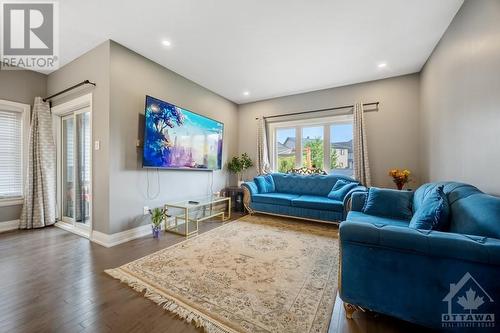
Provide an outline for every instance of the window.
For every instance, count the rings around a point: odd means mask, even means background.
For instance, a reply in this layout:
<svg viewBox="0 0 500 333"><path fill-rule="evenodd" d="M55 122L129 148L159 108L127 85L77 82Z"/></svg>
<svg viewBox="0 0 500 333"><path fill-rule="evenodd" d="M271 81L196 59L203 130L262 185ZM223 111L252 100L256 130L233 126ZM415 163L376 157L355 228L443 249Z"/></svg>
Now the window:
<svg viewBox="0 0 500 333"><path fill-rule="evenodd" d="M353 146L352 142L353 138L353 128L352 121L348 123L342 123L332 124L330 127L330 139L331 143L330 150L331 150L330 157L330 170L338 174L342 174L348 176L353 176Z"/></svg>
<svg viewBox="0 0 500 333"><path fill-rule="evenodd" d="M353 147L352 143L353 135L352 115L340 115L338 116L312 119L270 123L269 128L271 133L270 137L272 141L271 149L272 163L273 169L279 172L286 172L293 168L299 167L316 168L320 168L330 173L334 173L349 176L353 176Z"/></svg>
<svg viewBox="0 0 500 333"><path fill-rule="evenodd" d="M302 166L309 168L319 168L323 169L324 159L324 144L323 129L322 125L317 127L306 127L302 128Z"/></svg>
<svg viewBox="0 0 500 333"><path fill-rule="evenodd" d="M275 150L277 155L276 168L279 172L285 172L295 167L296 161L295 153L296 155L295 141L296 137L294 128L279 128L276 132L276 137Z"/></svg>
<svg viewBox="0 0 500 333"><path fill-rule="evenodd" d="M27 144L27 140L29 109L28 105L8 101L0 100L0 195L0 200L5 201L15 199L21 199L23 195L24 182L25 151Z"/></svg>

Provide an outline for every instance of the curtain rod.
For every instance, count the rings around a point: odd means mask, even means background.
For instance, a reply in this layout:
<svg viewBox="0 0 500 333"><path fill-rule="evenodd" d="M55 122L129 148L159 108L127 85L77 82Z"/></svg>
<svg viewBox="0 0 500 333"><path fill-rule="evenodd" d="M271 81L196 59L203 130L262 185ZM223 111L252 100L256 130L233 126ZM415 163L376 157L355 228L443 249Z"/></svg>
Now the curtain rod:
<svg viewBox="0 0 500 333"><path fill-rule="evenodd" d="M352 108L355 106L353 105L348 105L344 106L336 107L322 109L312 110L299 112L283 114L279 115L265 116L261 118L265 119L288 116L294 115L298 115L311 113L318 112L330 111L344 109ZM369 106L376 105L376 109L365 110L365 112L378 111L378 106L381 102L372 102L370 103L364 103L363 106ZM257 121L260 118L256 118Z"/></svg>
<svg viewBox="0 0 500 333"><path fill-rule="evenodd" d="M75 85L68 88L57 93L47 97L42 100L45 102L46 102L52 99L53 98L70 91L81 86L88 84L95 86L96 86L96 84L88 80L85 80Z"/></svg>

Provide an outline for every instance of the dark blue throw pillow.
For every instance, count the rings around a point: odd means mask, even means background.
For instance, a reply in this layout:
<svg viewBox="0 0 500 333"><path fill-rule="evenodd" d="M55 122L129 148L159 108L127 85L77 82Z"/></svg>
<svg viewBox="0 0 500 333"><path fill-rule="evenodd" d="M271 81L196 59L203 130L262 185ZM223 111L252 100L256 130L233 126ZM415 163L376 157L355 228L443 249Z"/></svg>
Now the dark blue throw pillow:
<svg viewBox="0 0 500 333"><path fill-rule="evenodd" d="M275 184L273 179L271 175L262 175L264 176L259 176L254 179L259 191L259 193L268 193L275 192Z"/></svg>
<svg viewBox="0 0 500 333"><path fill-rule="evenodd" d="M413 192L407 191L402 191L390 189L386 189L371 187L368 192L368 194L362 211L367 214L372 215L397 219L410 220L412 217L412 202Z"/></svg>
<svg viewBox="0 0 500 333"><path fill-rule="evenodd" d="M448 225L449 209L449 204L446 195L443 191L444 186L440 186L433 189L424 200L420 208L415 213L410 222L409 228L428 230L446 230Z"/></svg>
<svg viewBox="0 0 500 333"><path fill-rule="evenodd" d="M357 186L358 186L358 182L352 182L347 180L341 179L339 179L332 188L332 189L327 196L329 198L334 200L343 201L348 192Z"/></svg>

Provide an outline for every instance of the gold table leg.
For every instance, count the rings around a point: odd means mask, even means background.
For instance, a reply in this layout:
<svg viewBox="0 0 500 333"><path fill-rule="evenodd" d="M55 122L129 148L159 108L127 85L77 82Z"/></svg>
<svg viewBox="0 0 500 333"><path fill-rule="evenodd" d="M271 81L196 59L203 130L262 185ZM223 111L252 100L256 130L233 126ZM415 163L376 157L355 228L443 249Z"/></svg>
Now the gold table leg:
<svg viewBox="0 0 500 333"><path fill-rule="evenodd" d="M185 222L185 236L188 237L189 233L189 217L188 210L186 207L185 212L185 218L184 216Z"/></svg>

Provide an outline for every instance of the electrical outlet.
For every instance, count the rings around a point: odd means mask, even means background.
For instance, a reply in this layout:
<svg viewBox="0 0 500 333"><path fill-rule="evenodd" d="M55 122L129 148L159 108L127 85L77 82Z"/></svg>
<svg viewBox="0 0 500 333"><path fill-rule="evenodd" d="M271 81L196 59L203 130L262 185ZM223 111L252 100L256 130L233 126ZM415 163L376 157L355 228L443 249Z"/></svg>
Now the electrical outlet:
<svg viewBox="0 0 500 333"><path fill-rule="evenodd" d="M143 215L147 215L151 214L149 212L149 208L148 206L144 206L143 209Z"/></svg>

